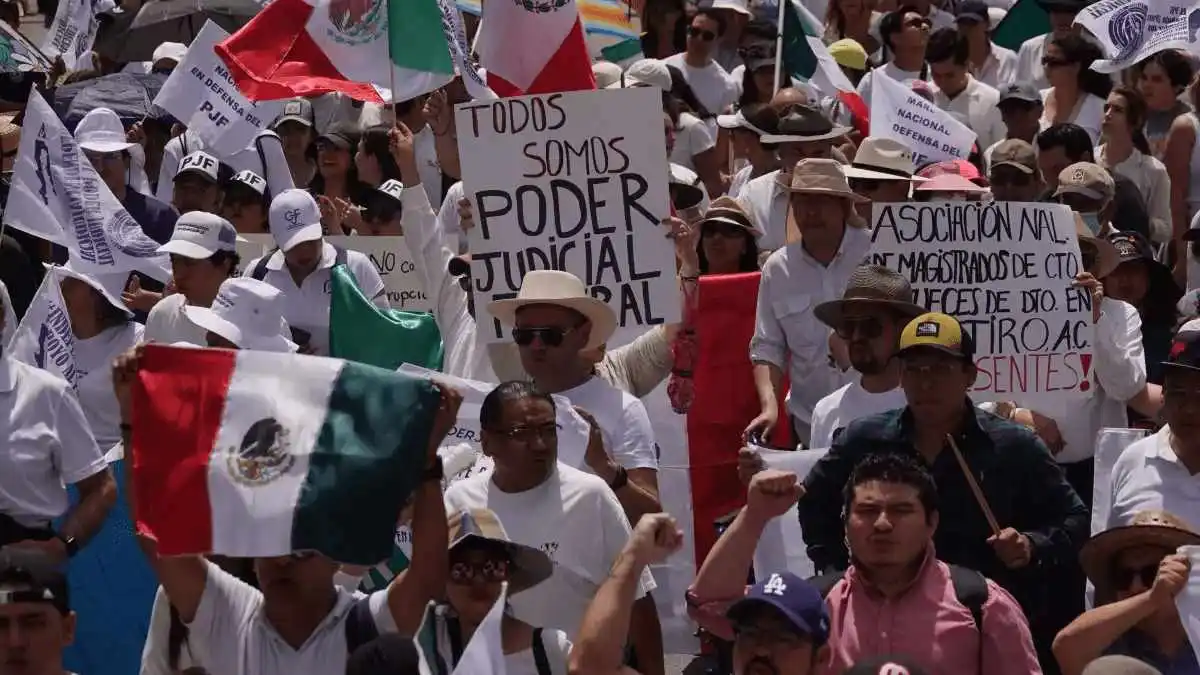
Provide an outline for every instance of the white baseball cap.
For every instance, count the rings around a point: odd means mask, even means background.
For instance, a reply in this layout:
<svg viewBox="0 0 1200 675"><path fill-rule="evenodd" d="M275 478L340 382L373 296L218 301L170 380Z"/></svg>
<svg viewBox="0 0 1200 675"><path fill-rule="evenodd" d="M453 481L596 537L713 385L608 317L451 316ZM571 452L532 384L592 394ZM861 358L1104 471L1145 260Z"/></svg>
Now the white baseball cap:
<svg viewBox="0 0 1200 675"><path fill-rule="evenodd" d="M628 67L617 82L606 87L610 89L629 88L640 86L655 87L663 91L670 91L672 87L672 78L665 62L657 59L646 58L635 62Z"/></svg>
<svg viewBox="0 0 1200 675"><path fill-rule="evenodd" d="M230 182L245 185L260 195L264 195L267 188L266 180L253 171L249 170L244 170L234 175Z"/></svg>
<svg viewBox="0 0 1200 675"><path fill-rule="evenodd" d="M378 187L377 191L382 193L400 202L404 191L404 186L400 181L393 179L389 179Z"/></svg>
<svg viewBox="0 0 1200 675"><path fill-rule="evenodd" d="M322 239L321 215L317 202L308 191L293 188L282 192L273 199L270 206L268 216L270 231L277 246L285 253L301 243Z"/></svg>
<svg viewBox="0 0 1200 675"><path fill-rule="evenodd" d="M127 140L125 129L118 116L114 111L108 108L95 108L84 115L76 127L74 137L80 148L88 151L104 153L124 151L135 145Z"/></svg>
<svg viewBox="0 0 1200 675"><path fill-rule="evenodd" d="M707 7L701 3L701 8L717 10L725 9L730 10L746 16L753 16L749 8L749 4L748 0L714 0Z"/></svg>
<svg viewBox="0 0 1200 675"><path fill-rule="evenodd" d="M201 151L194 151L183 158L173 179L177 180L186 173L192 173L202 175L214 183L219 182L219 171L220 163L218 159L211 154Z"/></svg>
<svg viewBox="0 0 1200 675"><path fill-rule="evenodd" d="M219 251L235 251L239 238L233 225L222 217L203 211L191 211L179 216L170 240L158 248L159 253L175 254L194 259L207 259Z"/></svg>
<svg viewBox="0 0 1200 675"><path fill-rule="evenodd" d="M282 292L270 284L247 277L234 277L224 281L221 285L211 307L184 306L184 311L189 320L199 327L221 336L241 349L276 352L295 352L298 346L285 336L290 331L283 317L283 305Z"/></svg>
<svg viewBox="0 0 1200 675"><path fill-rule="evenodd" d="M181 62L186 55L188 50L187 46L178 42L163 42L156 47L152 55L151 64L156 65L161 61L167 60L173 61L177 64Z"/></svg>
<svg viewBox="0 0 1200 675"><path fill-rule="evenodd" d="M760 129L748 121L741 110L733 114L717 115L717 125L721 128L729 130L741 128L757 133L761 137L768 133Z"/></svg>

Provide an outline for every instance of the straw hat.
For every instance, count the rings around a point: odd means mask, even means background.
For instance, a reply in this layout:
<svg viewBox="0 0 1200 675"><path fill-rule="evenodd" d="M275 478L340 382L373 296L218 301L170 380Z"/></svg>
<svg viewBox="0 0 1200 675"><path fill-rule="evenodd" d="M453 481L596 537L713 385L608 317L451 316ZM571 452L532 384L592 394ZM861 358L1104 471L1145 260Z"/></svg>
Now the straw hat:
<svg viewBox="0 0 1200 675"><path fill-rule="evenodd" d="M722 196L714 200L700 222L701 227L708 222L718 222L730 224L740 227L756 239L762 236L762 232L756 227L751 218L739 202L728 196Z"/></svg>
<svg viewBox="0 0 1200 675"><path fill-rule="evenodd" d="M471 509L453 514L448 520L449 540L448 550L453 551L459 546L476 542L483 542L501 545L506 551L511 563L508 584L508 591L510 595L535 586L550 577L553 572L553 563L547 555L538 549L511 541L495 513L487 509Z"/></svg>
<svg viewBox="0 0 1200 675"><path fill-rule="evenodd" d="M857 203L864 203L870 201L855 193L849 186L842 164L832 159L810 158L799 161L791 172L790 181L784 188L795 194L819 194L835 196Z"/></svg>
<svg viewBox="0 0 1200 675"><path fill-rule="evenodd" d="M488 312L504 325L515 326L515 317L518 310L528 305L545 304L561 306L579 312L591 323L589 342L583 349L592 349L607 342L617 328L617 316L606 302L590 297L581 279L567 272L554 270L532 270L524 276L517 298L491 301L487 307Z"/></svg>
<svg viewBox="0 0 1200 675"><path fill-rule="evenodd" d="M850 304L858 305L867 304L884 307L893 310L908 319L912 319L925 313L926 309L911 302L913 295L910 283L899 273L880 265L860 265L852 273L841 299L822 303L816 306L813 312L817 319L828 326L836 329L842 322L844 313Z"/></svg>
<svg viewBox="0 0 1200 675"><path fill-rule="evenodd" d="M1194 532L1179 518L1164 511L1153 510L1137 512L1129 525L1112 528L1092 536L1083 546L1080 553L1081 566L1087 577L1097 589L1097 594L1114 591L1109 587L1112 564L1115 557L1123 551L1140 547L1158 547L1174 552L1179 546L1200 544L1200 536Z"/></svg>
<svg viewBox="0 0 1200 675"><path fill-rule="evenodd" d="M856 153L852 164L844 169L845 175L849 178L876 180L907 181L916 183L925 182L925 178L914 175L915 168L913 151L903 143L887 138L869 136L862 141Z"/></svg>

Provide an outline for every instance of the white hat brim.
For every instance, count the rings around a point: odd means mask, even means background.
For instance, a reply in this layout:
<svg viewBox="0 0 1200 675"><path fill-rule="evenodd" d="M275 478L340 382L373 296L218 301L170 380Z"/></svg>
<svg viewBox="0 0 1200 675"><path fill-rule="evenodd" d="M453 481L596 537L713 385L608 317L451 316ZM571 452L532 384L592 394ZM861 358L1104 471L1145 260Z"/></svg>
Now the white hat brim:
<svg viewBox="0 0 1200 675"><path fill-rule="evenodd" d="M800 136L792 134L765 134L760 138L760 143L765 144L775 144L808 142L837 139L846 135L852 130L848 127L842 126L835 126L828 132L814 136Z"/></svg>
<svg viewBox="0 0 1200 675"><path fill-rule="evenodd" d="M323 236L321 224L319 222L302 227L295 231L282 241L277 239L276 242L283 253L286 253L299 244L304 243L309 241L320 240Z"/></svg>
<svg viewBox="0 0 1200 675"><path fill-rule="evenodd" d="M189 305L184 307L185 314L190 321L199 327L216 334L245 350L277 352L295 352L299 348L296 344L281 334L266 336L247 333L231 322L218 315L210 308Z"/></svg>
<svg viewBox="0 0 1200 675"><path fill-rule="evenodd" d="M114 297L100 282L89 275L69 268L68 266L62 266L57 268L66 276L76 279L85 283L98 292L113 306L124 312L127 317L133 317L134 313L124 303L120 297Z"/></svg>
<svg viewBox="0 0 1200 675"><path fill-rule="evenodd" d="M734 129L742 127L742 120L745 118L739 114L727 114L723 115L718 115L716 119L718 127L725 129Z"/></svg>
<svg viewBox="0 0 1200 675"><path fill-rule="evenodd" d="M591 325L589 340L584 349L593 349L605 344L615 332L617 325L617 317L607 303L590 297L577 297L575 298L549 299L522 299L516 298L493 301L487 305L488 312L505 326L515 327L515 315L520 308L529 305L555 305L574 310L585 316Z"/></svg>
<svg viewBox="0 0 1200 675"><path fill-rule="evenodd" d="M854 178L872 180L903 181L918 183L925 182L927 179L917 176L904 176L850 166L846 166L843 170L847 179Z"/></svg>
<svg viewBox="0 0 1200 675"><path fill-rule="evenodd" d="M177 240L171 240L157 248L157 253L172 254L179 255L191 259L202 260L212 256L217 252L214 250L210 250L196 243L187 241Z"/></svg>
<svg viewBox="0 0 1200 675"><path fill-rule="evenodd" d="M80 148L86 151L105 153L117 152L127 150L136 144L128 142L106 141L84 141L77 144Z"/></svg>

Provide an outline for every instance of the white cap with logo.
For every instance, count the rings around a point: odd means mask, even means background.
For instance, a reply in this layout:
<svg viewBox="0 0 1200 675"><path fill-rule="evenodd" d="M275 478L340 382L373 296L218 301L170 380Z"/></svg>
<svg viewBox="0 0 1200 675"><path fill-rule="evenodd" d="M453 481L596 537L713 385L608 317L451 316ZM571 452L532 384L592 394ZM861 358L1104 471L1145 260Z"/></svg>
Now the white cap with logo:
<svg viewBox="0 0 1200 675"><path fill-rule="evenodd" d="M194 173L199 174L214 182L219 182L219 160L212 155L202 151L194 151L183 158L175 175L176 181L186 173Z"/></svg>
<svg viewBox="0 0 1200 675"><path fill-rule="evenodd" d="M403 183L394 179L389 179L380 185L377 189L380 192L398 201L402 199L404 188Z"/></svg>
<svg viewBox="0 0 1200 675"><path fill-rule="evenodd" d="M270 231L277 246L285 253L301 243L322 239L321 215L317 202L309 192L299 189L290 189L282 192L272 200L268 216Z"/></svg>
<svg viewBox="0 0 1200 675"><path fill-rule="evenodd" d="M247 277L229 278L221 284L211 308L191 306L184 306L186 317L199 327L216 334L234 344L240 349L276 352L295 352L298 346L285 336L290 331L283 317L283 305L282 292L270 284Z"/></svg>
<svg viewBox="0 0 1200 675"><path fill-rule="evenodd" d="M265 194L267 187L266 180L253 171L249 170L244 170L234 175L230 182L244 185L261 195Z"/></svg>
<svg viewBox="0 0 1200 675"><path fill-rule="evenodd" d="M239 238L233 225L222 217L203 211L191 211L179 216L170 240L158 248L159 253L175 254L194 259L207 259L219 251L235 251Z"/></svg>

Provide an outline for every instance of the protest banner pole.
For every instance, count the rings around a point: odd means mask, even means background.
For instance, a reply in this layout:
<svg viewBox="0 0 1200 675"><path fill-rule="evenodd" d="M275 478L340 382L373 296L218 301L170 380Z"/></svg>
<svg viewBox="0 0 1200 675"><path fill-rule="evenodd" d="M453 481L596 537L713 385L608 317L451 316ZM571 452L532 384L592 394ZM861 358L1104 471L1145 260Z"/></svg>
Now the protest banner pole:
<svg viewBox="0 0 1200 675"><path fill-rule="evenodd" d="M975 498L982 510L994 534L998 536L1002 530L982 491L956 443L951 435L947 433L946 438L970 488Z"/></svg>
<svg viewBox="0 0 1200 675"><path fill-rule="evenodd" d="M777 34L775 48L775 55L774 80L773 93L779 91L782 82L783 62L784 25L786 4L789 0L778 0L777 23L776 21Z"/></svg>

